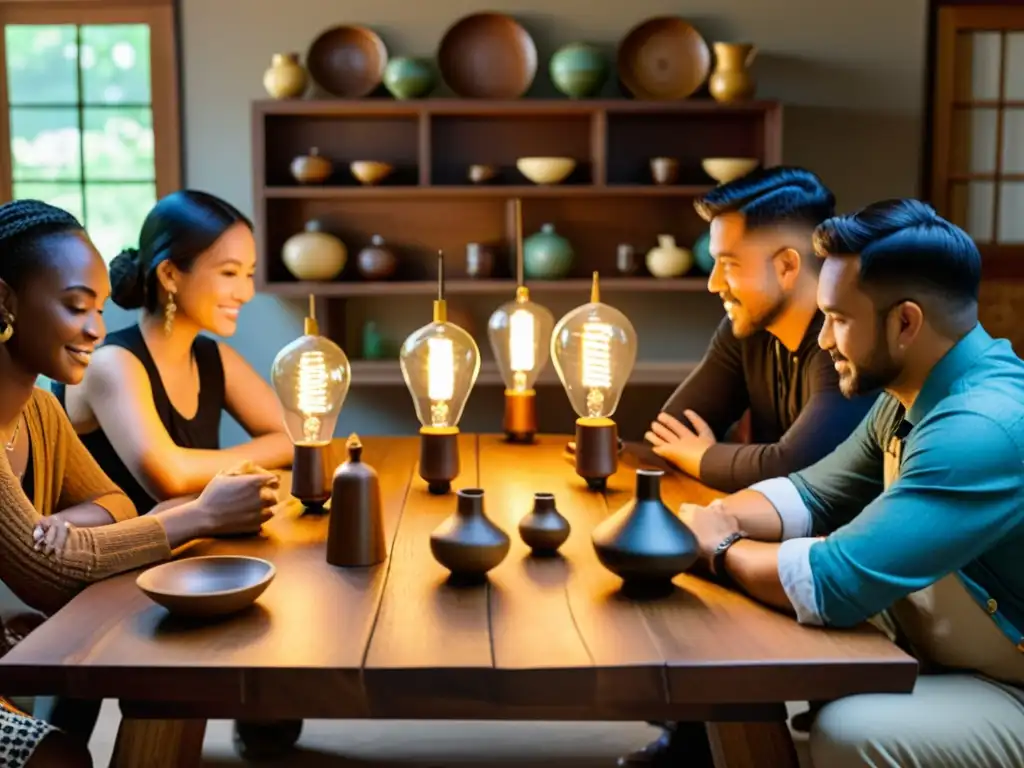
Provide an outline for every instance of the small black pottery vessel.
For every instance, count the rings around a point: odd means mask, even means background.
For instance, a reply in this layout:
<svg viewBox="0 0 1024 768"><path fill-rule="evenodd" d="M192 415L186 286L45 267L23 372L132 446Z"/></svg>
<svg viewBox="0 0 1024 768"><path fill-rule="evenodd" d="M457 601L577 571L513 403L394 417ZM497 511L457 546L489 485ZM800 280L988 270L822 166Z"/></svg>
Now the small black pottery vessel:
<svg viewBox="0 0 1024 768"><path fill-rule="evenodd" d="M521 538L537 555L553 555L567 539L571 529L569 522L556 510L554 494L549 493L534 493L534 505L531 511L520 520L518 527Z"/></svg>
<svg viewBox="0 0 1024 768"><path fill-rule="evenodd" d="M480 489L464 489L456 491L457 505L455 513L440 524L430 535L431 552L436 560L450 571L455 580L464 581L480 580L506 557L510 547L510 540L507 534L487 517L484 511L484 491Z"/></svg>
<svg viewBox="0 0 1024 768"><path fill-rule="evenodd" d="M597 526L591 534L597 556L604 567L622 578L627 586L668 586L675 576L686 571L697 561L699 554L698 542L692 531L663 502L660 495L660 481L665 472L655 469L637 469L636 474L636 487L635 498Z"/></svg>

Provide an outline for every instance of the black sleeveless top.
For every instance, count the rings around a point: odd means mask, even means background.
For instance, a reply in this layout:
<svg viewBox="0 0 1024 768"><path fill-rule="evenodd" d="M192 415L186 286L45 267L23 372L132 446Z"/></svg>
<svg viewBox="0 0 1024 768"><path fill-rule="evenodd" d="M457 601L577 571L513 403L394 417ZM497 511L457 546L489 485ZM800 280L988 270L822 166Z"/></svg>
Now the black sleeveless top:
<svg viewBox="0 0 1024 768"><path fill-rule="evenodd" d="M199 387L198 408L193 419L185 419L171 404L155 363L146 345L140 329L137 324L108 335L102 344L122 347L137 357L144 367L150 382L155 408L162 423L174 443L183 448L218 450L220 421L225 405L225 384L223 367L217 342L207 337L198 336L193 344L192 355L199 372ZM134 477L116 452L101 428L79 437L103 470L131 499L140 515L148 512L157 502ZM51 389L66 410L64 384L54 382Z"/></svg>

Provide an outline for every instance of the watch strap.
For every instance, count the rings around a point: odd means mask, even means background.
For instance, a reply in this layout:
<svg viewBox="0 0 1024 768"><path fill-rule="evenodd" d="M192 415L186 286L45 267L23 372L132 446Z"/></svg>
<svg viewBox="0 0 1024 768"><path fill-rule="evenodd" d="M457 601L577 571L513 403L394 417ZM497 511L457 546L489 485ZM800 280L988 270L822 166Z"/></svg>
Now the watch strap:
<svg viewBox="0 0 1024 768"><path fill-rule="evenodd" d="M715 549L711 559L711 570L713 575L717 578L724 581L731 581L725 567L725 560L726 554L730 547L738 541L742 539L748 538L748 534L743 530L733 532L720 542Z"/></svg>

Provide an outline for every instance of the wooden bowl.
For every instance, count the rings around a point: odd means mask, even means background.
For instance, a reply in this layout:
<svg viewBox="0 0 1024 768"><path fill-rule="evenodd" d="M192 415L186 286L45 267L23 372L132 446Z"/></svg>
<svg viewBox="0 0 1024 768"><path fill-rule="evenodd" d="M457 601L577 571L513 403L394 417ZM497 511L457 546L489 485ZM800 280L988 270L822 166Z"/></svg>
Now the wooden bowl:
<svg viewBox="0 0 1024 768"><path fill-rule="evenodd" d="M538 55L534 41L527 31L512 18L504 14L485 12L468 15L459 20L446 31L440 44L437 56L439 70L445 82L457 95L468 98L499 99L513 99L522 96L531 86L537 71Z"/></svg>
<svg viewBox="0 0 1024 768"><path fill-rule="evenodd" d="M148 569L136 578L137 586L150 598L174 614L192 617L213 617L237 612L252 604L267 588L275 576L276 568L270 561L254 557L222 555L186 558L170 562Z"/></svg>
<svg viewBox="0 0 1024 768"><path fill-rule="evenodd" d="M317 37L309 48L306 59L307 68L314 81L329 94L345 98L359 98L367 96L381 84L385 68L388 62L388 52L381 38L371 30L363 26L341 25L326 30Z"/></svg>
<svg viewBox="0 0 1024 768"><path fill-rule="evenodd" d="M516 161L517 169L527 178L537 184L557 184L571 174L577 164L573 158L563 157L523 157Z"/></svg>
<svg viewBox="0 0 1024 768"><path fill-rule="evenodd" d="M389 175L394 169L392 165L386 162L374 161L355 161L350 164L350 170L355 178L365 185L373 185L379 183Z"/></svg>
<svg viewBox="0 0 1024 768"><path fill-rule="evenodd" d="M702 167L707 174L721 184L727 183L743 176L756 168L761 162L756 158L704 158L702 162Z"/></svg>
<svg viewBox="0 0 1024 768"><path fill-rule="evenodd" d="M622 40L618 49L617 64L619 78L626 89L638 99L655 100L670 100L687 98L700 88L709 76L711 69L711 52L705 40L691 24L677 17L657 17L646 20L632 29Z"/></svg>

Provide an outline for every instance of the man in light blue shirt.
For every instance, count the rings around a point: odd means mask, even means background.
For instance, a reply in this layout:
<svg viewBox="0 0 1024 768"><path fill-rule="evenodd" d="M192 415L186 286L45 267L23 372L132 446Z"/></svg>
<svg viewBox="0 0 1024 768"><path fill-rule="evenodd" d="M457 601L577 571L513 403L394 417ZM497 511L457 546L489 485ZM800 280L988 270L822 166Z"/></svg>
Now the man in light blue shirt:
<svg viewBox="0 0 1024 768"><path fill-rule="evenodd" d="M1024 766L1024 364L1004 340L993 340L976 321L981 257L971 238L918 200L891 200L824 222L815 233L815 249L823 261L817 300L826 317L818 341L832 355L845 396L879 387L886 389L856 431L831 454L805 470L762 482L704 508L685 506L681 515L693 527L712 573L754 598L795 615L801 623L846 627L870 620L887 624L893 636L920 660L923 672L912 694L855 696L826 704L811 730L811 754L817 768L857 766Z"/></svg>

